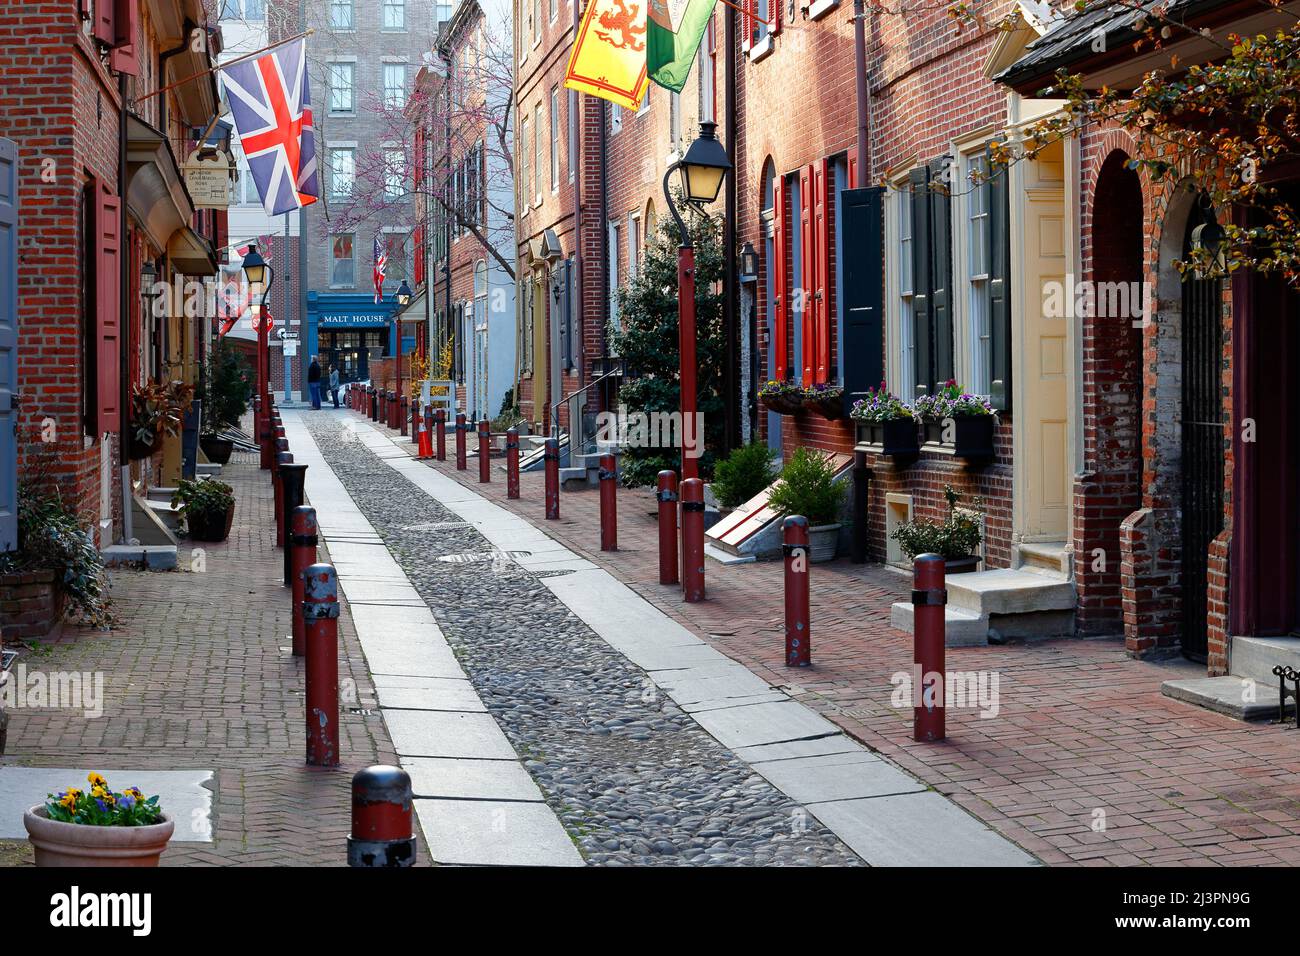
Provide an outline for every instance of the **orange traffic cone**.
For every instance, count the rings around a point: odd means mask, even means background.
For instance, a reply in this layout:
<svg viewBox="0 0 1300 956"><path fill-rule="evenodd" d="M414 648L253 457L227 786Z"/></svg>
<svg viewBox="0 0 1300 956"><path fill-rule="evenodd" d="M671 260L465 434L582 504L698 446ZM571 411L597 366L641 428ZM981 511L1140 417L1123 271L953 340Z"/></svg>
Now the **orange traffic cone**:
<svg viewBox="0 0 1300 956"><path fill-rule="evenodd" d="M426 416L422 414L419 417L419 424L417 454L417 459L431 459L433 455L431 436L426 424Z"/></svg>

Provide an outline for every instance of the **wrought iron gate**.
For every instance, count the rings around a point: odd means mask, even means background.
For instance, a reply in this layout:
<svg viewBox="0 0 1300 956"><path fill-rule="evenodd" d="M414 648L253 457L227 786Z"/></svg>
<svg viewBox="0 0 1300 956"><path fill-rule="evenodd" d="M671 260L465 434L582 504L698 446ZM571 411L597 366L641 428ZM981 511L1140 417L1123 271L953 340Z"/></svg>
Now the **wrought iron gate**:
<svg viewBox="0 0 1300 956"><path fill-rule="evenodd" d="M1181 589L1183 654L1195 660L1204 661L1207 653L1207 604L1208 550L1212 540L1223 530L1224 430L1222 403L1222 284L1219 280L1189 275L1184 280L1182 293L1182 456ZM1198 204L1188 222L1183 253L1190 248L1192 230L1209 216Z"/></svg>

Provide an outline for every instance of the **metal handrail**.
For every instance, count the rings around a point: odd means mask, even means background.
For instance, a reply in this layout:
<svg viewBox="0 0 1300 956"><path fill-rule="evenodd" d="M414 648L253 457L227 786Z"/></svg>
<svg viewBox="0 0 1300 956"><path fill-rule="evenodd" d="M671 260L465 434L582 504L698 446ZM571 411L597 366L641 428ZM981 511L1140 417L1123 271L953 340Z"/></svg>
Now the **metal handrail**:
<svg viewBox="0 0 1300 956"><path fill-rule="evenodd" d="M622 377L625 371L623 361L619 360L614 367L551 406L552 435L558 441L560 436L559 409L562 405L569 404L569 455L585 454L586 442L581 413L575 418L573 405L576 399L582 397L585 403L585 395L591 388L612 377Z"/></svg>

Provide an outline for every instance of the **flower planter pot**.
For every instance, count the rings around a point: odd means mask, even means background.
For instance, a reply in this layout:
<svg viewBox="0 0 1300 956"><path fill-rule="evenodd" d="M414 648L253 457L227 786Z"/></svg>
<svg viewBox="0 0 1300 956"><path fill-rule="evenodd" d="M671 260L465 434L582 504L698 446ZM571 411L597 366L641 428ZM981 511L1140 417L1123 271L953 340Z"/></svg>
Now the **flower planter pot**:
<svg viewBox="0 0 1300 956"><path fill-rule="evenodd" d="M811 563L821 563L833 560L837 553L839 532L841 528L840 522L827 525L809 527L809 559Z"/></svg>
<svg viewBox="0 0 1300 956"><path fill-rule="evenodd" d="M844 417L844 404L842 395L833 397L809 398L805 399L804 408L810 408L829 420L838 420Z"/></svg>
<svg viewBox="0 0 1300 956"><path fill-rule="evenodd" d="M205 455L211 463L224 466L228 463L232 455L234 447L233 440L214 435L202 435L200 439L200 445Z"/></svg>
<svg viewBox="0 0 1300 956"><path fill-rule="evenodd" d="M794 415L804 407L804 402L802 398L797 396L779 395L762 397L761 400L768 409L778 414L787 415Z"/></svg>
<svg viewBox="0 0 1300 956"><path fill-rule="evenodd" d="M986 415L957 417L953 419L955 430L954 453L959 457L980 460L993 458L994 451L995 417Z"/></svg>
<svg viewBox="0 0 1300 956"><path fill-rule="evenodd" d="M858 423L857 428L858 441L880 446L882 454L894 456L916 456L919 452L919 437L917 424L913 420L898 419L877 423Z"/></svg>
<svg viewBox="0 0 1300 956"><path fill-rule="evenodd" d="M36 805L24 814L24 824L35 853L35 865L39 867L79 866L84 867L156 867L174 831L174 820L165 813L161 823L142 827L96 826L67 823L48 819L43 805Z"/></svg>
<svg viewBox="0 0 1300 956"><path fill-rule="evenodd" d="M133 433L127 444L128 457L133 461L138 461L150 458L162 450L164 435L159 433L151 444L140 441Z"/></svg>
<svg viewBox="0 0 1300 956"><path fill-rule="evenodd" d="M208 511L189 514L185 518L190 540L208 542L220 542L226 540L232 525L235 505L231 505L224 513L220 513Z"/></svg>

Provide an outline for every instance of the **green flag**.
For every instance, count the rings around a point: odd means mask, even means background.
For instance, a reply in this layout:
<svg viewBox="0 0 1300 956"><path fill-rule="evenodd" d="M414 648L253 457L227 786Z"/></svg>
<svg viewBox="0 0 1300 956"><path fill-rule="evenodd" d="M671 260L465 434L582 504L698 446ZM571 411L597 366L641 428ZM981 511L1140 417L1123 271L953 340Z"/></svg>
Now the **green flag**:
<svg viewBox="0 0 1300 956"><path fill-rule="evenodd" d="M712 16L716 0L650 0L646 46L647 67L649 78L663 87L680 93L685 84L704 33Z"/></svg>

